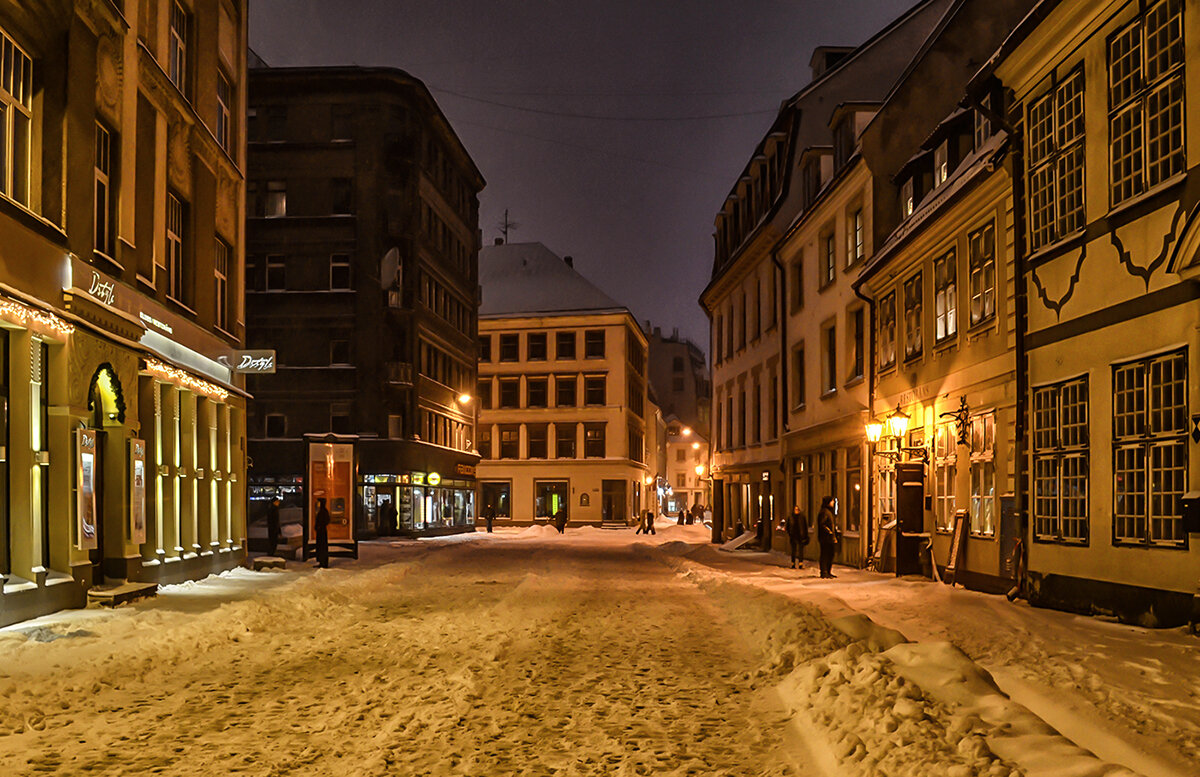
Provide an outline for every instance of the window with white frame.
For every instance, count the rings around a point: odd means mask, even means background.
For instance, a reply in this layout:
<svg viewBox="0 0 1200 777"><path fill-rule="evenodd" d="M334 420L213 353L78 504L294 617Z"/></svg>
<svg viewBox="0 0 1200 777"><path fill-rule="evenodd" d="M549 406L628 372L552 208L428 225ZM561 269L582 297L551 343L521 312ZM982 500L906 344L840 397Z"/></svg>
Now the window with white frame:
<svg viewBox="0 0 1200 777"><path fill-rule="evenodd" d="M948 179L949 166L948 155L948 141L944 141L935 148L934 155L934 163L933 184L935 187L940 185Z"/></svg>
<svg viewBox="0 0 1200 777"><path fill-rule="evenodd" d="M822 237L821 264L821 271L820 286L824 288L834 282L836 275L836 241L834 232L831 230Z"/></svg>
<svg viewBox="0 0 1200 777"><path fill-rule="evenodd" d="M989 224L969 235L969 270L971 301L970 308L970 320L972 327L995 316L996 289L996 255L994 222Z"/></svg>
<svg viewBox="0 0 1200 777"><path fill-rule="evenodd" d="M846 266L850 266L864 257L864 221L863 210L860 206L850 214L847 221L847 247Z"/></svg>
<svg viewBox="0 0 1200 777"><path fill-rule="evenodd" d="M912 178L908 178L904 182L901 187L900 197L901 217L906 218L912 214L915 208L914 189L914 184Z"/></svg>
<svg viewBox="0 0 1200 777"><path fill-rule="evenodd" d="M1184 170L1183 113L1184 73L1183 0L1160 0L1145 4L1145 13L1109 38L1108 44L1110 169L1111 203L1116 205L1142 193Z"/></svg>
<svg viewBox="0 0 1200 777"><path fill-rule="evenodd" d="M1088 541L1089 448L1088 429L1088 380L1083 377L1035 389L1033 393L1033 467L1034 491L1032 503L1035 535L1038 540L1083 543Z"/></svg>
<svg viewBox="0 0 1200 777"><path fill-rule="evenodd" d="M112 164L112 135L104 125L97 121L96 130L94 181L95 185L94 198L94 250L111 257L113 253L112 241L113 203L111 180Z"/></svg>
<svg viewBox="0 0 1200 777"><path fill-rule="evenodd" d="M892 292L881 298L878 310L878 337L879 367L883 369L894 365L896 361L896 293Z"/></svg>
<svg viewBox="0 0 1200 777"><path fill-rule="evenodd" d="M1187 437L1188 423L1186 350L1113 366L1113 391L1114 541L1123 544L1161 544L1186 546L1187 538L1182 522L1181 499L1187 484Z"/></svg>
<svg viewBox="0 0 1200 777"><path fill-rule="evenodd" d="M169 35L168 68L168 75L170 79L181 92L186 92L186 86L188 62L188 39L191 17L178 0L171 4Z"/></svg>
<svg viewBox="0 0 1200 777"><path fill-rule="evenodd" d="M822 392L826 394L836 391L838 383L837 360L837 344L836 323L830 322L822 331L822 361L823 365Z"/></svg>
<svg viewBox="0 0 1200 777"><path fill-rule="evenodd" d="M904 303L905 333L904 352L906 360L917 358L922 354L923 347L922 328L923 277L922 273L918 273L907 280L903 283Z"/></svg>
<svg viewBox="0 0 1200 777"><path fill-rule="evenodd" d="M934 260L935 322L935 338L937 343L942 343L957 334L957 263L955 249L951 250Z"/></svg>
<svg viewBox="0 0 1200 777"><path fill-rule="evenodd" d="M1052 84L1045 94L1030 104L1027 115L1029 159L1029 231L1031 248L1035 250L1082 229L1084 216L1083 199L1084 171L1084 74L1081 66L1059 82Z"/></svg>
<svg viewBox="0 0 1200 777"><path fill-rule="evenodd" d="M957 508L956 492L957 438L954 421L948 421L937 425L935 433L934 456L934 477L935 527L937 531L948 532L953 531L953 520Z"/></svg>
<svg viewBox="0 0 1200 777"><path fill-rule="evenodd" d="M896 517L897 482L894 461L891 457L877 456L876 460L879 465L879 490L878 501L880 514L885 522ZM899 443L898 438L886 437L881 439L877 446L878 451L883 452L890 451L898 453Z"/></svg>
<svg viewBox="0 0 1200 777"><path fill-rule="evenodd" d="M184 249L185 231L185 208L182 202L173 194L168 193L167 197L166 212L166 228L167 290L168 296L178 302L186 303L186 290Z"/></svg>
<svg viewBox="0 0 1200 777"><path fill-rule="evenodd" d="M974 146L977 150L991 137L993 133L990 119L981 111L977 109L974 112ZM980 101L981 105L990 111L992 103L991 95L985 95Z"/></svg>
<svg viewBox="0 0 1200 777"><path fill-rule="evenodd" d="M33 116L32 59L7 35L0 31L0 133L0 164L4 165L0 173L0 192L25 207L30 205L30 158L32 141L31 134Z"/></svg>
<svg viewBox="0 0 1200 777"><path fill-rule="evenodd" d="M230 245L218 237L215 241L214 270L214 322L217 327L225 331L230 331L229 322L229 280L231 249Z"/></svg>
<svg viewBox="0 0 1200 777"><path fill-rule="evenodd" d="M216 92L218 107L215 135L218 143L226 152L232 153L232 120L233 92L231 82L222 70L217 70L217 85Z"/></svg>
<svg viewBox="0 0 1200 777"><path fill-rule="evenodd" d="M995 532L996 499L995 486L996 475L994 458L995 414L990 412L970 417L970 477L971 481L970 532L975 535L986 536L993 536Z"/></svg>

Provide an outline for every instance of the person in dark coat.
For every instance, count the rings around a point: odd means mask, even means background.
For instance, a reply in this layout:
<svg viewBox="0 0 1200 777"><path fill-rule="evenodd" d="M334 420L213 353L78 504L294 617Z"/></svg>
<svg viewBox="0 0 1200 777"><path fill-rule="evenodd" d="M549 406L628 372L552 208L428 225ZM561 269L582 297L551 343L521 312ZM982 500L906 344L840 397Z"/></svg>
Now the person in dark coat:
<svg viewBox="0 0 1200 777"><path fill-rule="evenodd" d="M839 540L835 522L835 511L836 499L830 495L823 498L816 524L820 554L819 564L821 578L835 578L831 571L833 557Z"/></svg>
<svg viewBox="0 0 1200 777"><path fill-rule="evenodd" d="M495 509L492 505L488 505L484 512L484 517L486 525L486 529L487 533L493 533L493 524L495 517Z"/></svg>
<svg viewBox="0 0 1200 777"><path fill-rule="evenodd" d="M397 520L398 514L391 500L384 501L381 511L381 526L386 528L386 534L391 535L397 533Z"/></svg>
<svg viewBox="0 0 1200 777"><path fill-rule="evenodd" d="M277 496L272 498L267 510L267 521L268 541L267 554L271 556L275 554L279 541L281 531L280 524L280 501Z"/></svg>
<svg viewBox="0 0 1200 777"><path fill-rule="evenodd" d="M797 505L791 515L787 516L784 528L789 539L792 568L802 569L804 548L809 543L809 532L807 517Z"/></svg>
<svg viewBox="0 0 1200 777"><path fill-rule="evenodd" d="M653 510L647 510L645 513L645 525L647 534L656 534L654 523L655 518Z"/></svg>
<svg viewBox="0 0 1200 777"><path fill-rule="evenodd" d="M565 534L565 527L567 523L567 514L564 508L560 507L554 516L554 524L559 534Z"/></svg>
<svg viewBox="0 0 1200 777"><path fill-rule="evenodd" d="M646 519L646 513L643 512L638 514L638 528L635 532L635 534L649 534Z"/></svg>
<svg viewBox="0 0 1200 777"><path fill-rule="evenodd" d="M328 527L331 521L331 517L326 507L326 498L317 498L317 510L315 518L316 542L316 553L318 564L321 568L328 568L329 560Z"/></svg>

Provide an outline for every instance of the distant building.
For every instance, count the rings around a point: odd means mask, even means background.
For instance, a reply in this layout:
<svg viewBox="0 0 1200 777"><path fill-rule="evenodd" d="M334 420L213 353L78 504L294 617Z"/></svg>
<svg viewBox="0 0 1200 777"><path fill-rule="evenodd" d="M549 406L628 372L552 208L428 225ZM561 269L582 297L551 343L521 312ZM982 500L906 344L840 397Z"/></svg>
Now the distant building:
<svg viewBox="0 0 1200 777"><path fill-rule="evenodd" d="M649 375L654 394L665 416L675 416L684 424L709 435L711 402L708 364L704 352L699 346L684 338L675 330L669 335L664 335L659 327L650 328L647 321L649 349Z"/></svg>
<svg viewBox="0 0 1200 777"><path fill-rule="evenodd" d="M203 20L182 3L22 3L0 1L0 107L0 515L0 626L86 601L85 594L118 582L165 583L199 578L239 565L245 558L245 391L228 363L242 343L241 275L246 3L238 0L207 6Z"/></svg>
<svg viewBox="0 0 1200 777"><path fill-rule="evenodd" d="M666 425L665 451L666 463L666 479L669 486L669 495L663 507L673 515L680 510L689 510L695 506L709 507L711 502L711 489L709 485L709 441L699 430L674 418L669 418Z"/></svg>
<svg viewBox="0 0 1200 777"><path fill-rule="evenodd" d="M402 70L332 66L328 68L255 68L250 75L247 295L248 337L252 347L277 350L277 372L251 381L256 400L250 417L251 509L258 515L269 497L278 493L297 514L303 510L307 435L353 443L356 460L353 519L358 534L447 532L471 529L474 519L475 467L473 407L460 401L475 386L478 222L478 195L485 181L424 85Z"/></svg>
<svg viewBox="0 0 1200 777"><path fill-rule="evenodd" d="M642 509L654 508L654 452L647 452L647 441L656 438L654 407L647 401L647 341L629 310L600 291L573 268L570 258L561 259L540 243L487 246L480 253L480 280L483 298L480 309L479 416L479 478L481 510L494 509L498 520L520 523L549 520L562 509L573 524L625 524Z"/></svg>

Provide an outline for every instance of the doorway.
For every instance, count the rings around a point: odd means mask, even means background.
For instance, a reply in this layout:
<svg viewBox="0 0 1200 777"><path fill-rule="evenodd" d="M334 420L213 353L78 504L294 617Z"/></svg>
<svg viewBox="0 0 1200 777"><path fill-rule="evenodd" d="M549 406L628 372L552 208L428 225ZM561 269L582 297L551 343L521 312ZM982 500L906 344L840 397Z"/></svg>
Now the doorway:
<svg viewBox="0 0 1200 777"><path fill-rule="evenodd" d="M125 407L121 385L111 365L106 362L98 367L92 378L89 390L87 428L95 434L94 454L91 463L92 498L94 505L95 547L88 552L93 570L93 585L99 585L107 581L124 581L126 577L124 540L125 494L122 488L125 472L124 466L125 438L121 431L125 418Z"/></svg>
<svg viewBox="0 0 1200 777"><path fill-rule="evenodd" d="M627 524L628 518L626 496L626 480L612 480L604 479L602 483L602 522L607 523L616 523Z"/></svg>

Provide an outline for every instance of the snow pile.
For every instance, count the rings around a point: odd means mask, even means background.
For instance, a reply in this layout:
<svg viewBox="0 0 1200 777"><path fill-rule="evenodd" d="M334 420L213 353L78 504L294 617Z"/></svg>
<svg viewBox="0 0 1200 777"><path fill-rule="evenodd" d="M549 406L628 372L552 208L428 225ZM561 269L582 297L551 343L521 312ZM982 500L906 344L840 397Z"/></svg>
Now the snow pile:
<svg viewBox="0 0 1200 777"><path fill-rule="evenodd" d="M535 524L527 527L519 532L517 536L523 538L543 538L558 535L558 531L554 526L547 524Z"/></svg>

